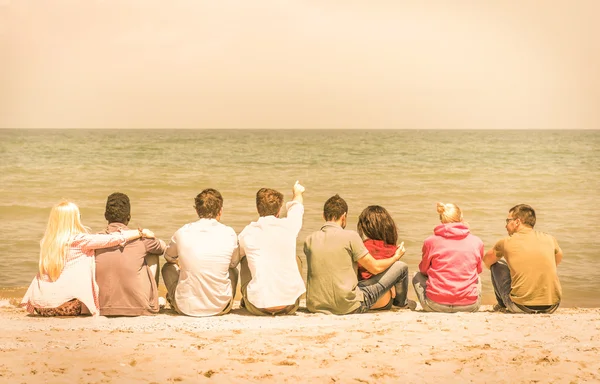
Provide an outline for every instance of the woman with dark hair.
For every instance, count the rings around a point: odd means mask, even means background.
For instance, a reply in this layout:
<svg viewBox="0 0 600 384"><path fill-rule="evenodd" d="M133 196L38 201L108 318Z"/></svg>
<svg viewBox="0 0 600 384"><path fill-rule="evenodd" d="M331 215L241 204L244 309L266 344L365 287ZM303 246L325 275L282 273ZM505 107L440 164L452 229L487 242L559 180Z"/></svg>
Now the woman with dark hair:
<svg viewBox="0 0 600 384"><path fill-rule="evenodd" d="M387 210L383 207L376 205L372 205L364 209L359 216L357 226L357 231L363 240L365 246L374 259L384 259L392 257L398 249L404 246L404 242L397 246L398 237L397 228L393 219ZM379 299L370 309L387 309L391 308L396 292L393 286L390 291ZM366 281L374 276L359 264L358 269L358 277L359 281Z"/></svg>

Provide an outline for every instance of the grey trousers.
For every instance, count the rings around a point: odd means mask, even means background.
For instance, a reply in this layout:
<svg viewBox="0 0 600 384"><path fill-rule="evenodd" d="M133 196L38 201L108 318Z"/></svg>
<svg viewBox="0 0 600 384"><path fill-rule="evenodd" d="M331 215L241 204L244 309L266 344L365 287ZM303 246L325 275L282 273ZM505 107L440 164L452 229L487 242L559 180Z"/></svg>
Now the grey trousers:
<svg viewBox="0 0 600 384"><path fill-rule="evenodd" d="M167 289L167 299L171 306L177 313L182 314L177 305L175 298L175 292L179 281L180 269L178 265L173 263L165 263L161 271L162 272L163 280ZM238 272L237 268L229 268L229 278L231 282L233 295L235 296L238 280ZM217 315L227 314L232 308L234 299L232 298L226 308Z"/></svg>
<svg viewBox="0 0 600 384"><path fill-rule="evenodd" d="M426 284L428 277L418 271L413 278L413 286L424 312L440 312L445 313L468 312L476 312L479 310L481 302L481 280L478 280L478 299L474 304L466 305L458 305L440 304L428 299L426 293Z"/></svg>
<svg viewBox="0 0 600 384"><path fill-rule="evenodd" d="M511 279L510 270L504 259L500 260L491 266L490 271L495 295L499 306L506 309L507 312L516 313L552 313L557 309L560 304L560 302L554 305L535 307L527 307L513 302L511 296Z"/></svg>
<svg viewBox="0 0 600 384"><path fill-rule="evenodd" d="M396 296L393 301L393 305L403 307L407 305L408 281L408 265L401 261L397 261L385 271L366 280L358 281L358 287L362 292L364 297L360 307L354 313L362 313L366 312L386 293L394 286L396 291Z"/></svg>

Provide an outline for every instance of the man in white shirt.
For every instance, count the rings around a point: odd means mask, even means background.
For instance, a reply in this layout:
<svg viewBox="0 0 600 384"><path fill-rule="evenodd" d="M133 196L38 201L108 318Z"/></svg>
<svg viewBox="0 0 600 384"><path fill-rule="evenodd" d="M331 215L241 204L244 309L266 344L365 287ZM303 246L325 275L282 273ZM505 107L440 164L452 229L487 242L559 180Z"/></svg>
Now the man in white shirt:
<svg viewBox="0 0 600 384"><path fill-rule="evenodd" d="M280 218L283 202L283 194L273 189L263 188L258 191L256 197L257 210L260 216L258 220L249 224L238 236L241 260L241 287L243 306L251 313L255 315L283 315L295 313L299 305L299 298L306 290L296 260L296 239L301 228L304 210L303 197L304 188L297 180L293 188L293 199L286 204L287 212L287 218Z"/></svg>
<svg viewBox="0 0 600 384"><path fill-rule="evenodd" d="M162 269L162 275L168 292L167 299L175 311L182 314L192 316L208 316L225 314L231 310L237 285L239 257L236 234L233 229L220 223L223 212L223 198L217 190L209 188L197 195L195 199L195 208L200 220L185 225L176 231L164 253L167 262Z"/></svg>

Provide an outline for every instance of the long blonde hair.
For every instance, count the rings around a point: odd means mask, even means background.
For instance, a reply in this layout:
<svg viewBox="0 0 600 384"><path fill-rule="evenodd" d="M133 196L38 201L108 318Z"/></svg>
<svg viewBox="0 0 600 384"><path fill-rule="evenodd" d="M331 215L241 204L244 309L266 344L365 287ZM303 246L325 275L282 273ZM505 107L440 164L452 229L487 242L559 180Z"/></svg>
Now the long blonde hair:
<svg viewBox="0 0 600 384"><path fill-rule="evenodd" d="M463 221L463 217L461 209L457 205L450 203L445 204L438 201L437 206L437 211L440 217L440 221L445 224L446 223L455 223Z"/></svg>
<svg viewBox="0 0 600 384"><path fill-rule="evenodd" d="M40 274L48 276L51 281L56 281L60 275L64 267L69 246L76 235L82 233L87 233L88 229L82 225L81 221L79 208L73 203L67 201L63 201L52 208L44 236L40 242L40 251L39 270Z"/></svg>

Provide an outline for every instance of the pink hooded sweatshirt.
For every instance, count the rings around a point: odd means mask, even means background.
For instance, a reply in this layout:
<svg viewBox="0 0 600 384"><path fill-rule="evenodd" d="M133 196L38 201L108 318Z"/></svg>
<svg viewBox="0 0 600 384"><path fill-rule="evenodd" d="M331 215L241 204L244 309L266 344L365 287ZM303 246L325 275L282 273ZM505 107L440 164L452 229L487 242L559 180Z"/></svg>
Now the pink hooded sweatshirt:
<svg viewBox="0 0 600 384"><path fill-rule="evenodd" d="M428 299L440 304L453 305L469 305L475 303L478 298L478 276L482 271L482 260L484 253L484 246L481 239L471 234L467 225L463 223L448 223L435 226L434 234L425 240L422 249L422 260L419 265L420 272L428 277L426 295Z"/></svg>

